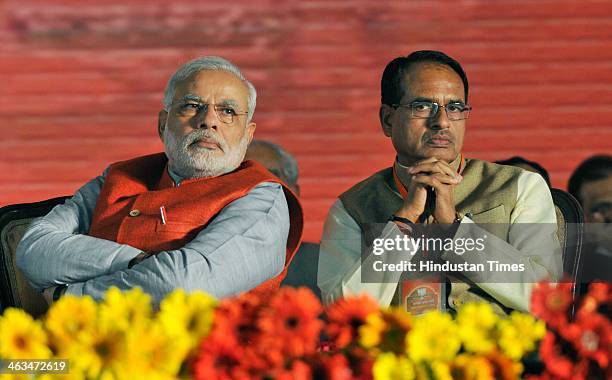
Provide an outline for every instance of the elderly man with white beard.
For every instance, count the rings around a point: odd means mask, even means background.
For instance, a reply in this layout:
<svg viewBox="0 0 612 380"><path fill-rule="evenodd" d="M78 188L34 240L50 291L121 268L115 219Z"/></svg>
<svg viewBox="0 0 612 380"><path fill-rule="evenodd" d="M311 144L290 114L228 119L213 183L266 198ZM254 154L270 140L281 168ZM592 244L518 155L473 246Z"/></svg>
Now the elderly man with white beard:
<svg viewBox="0 0 612 380"><path fill-rule="evenodd" d="M270 292L278 287L300 242L303 218L298 199L279 180L261 166L251 161L242 162L256 127L252 119L256 103L256 90L235 65L220 57L202 57L189 62L178 69L169 80L164 93L163 107L158 116L158 131L166 153L158 153L112 164L98 177L85 184L70 199L30 226L16 250L17 264L34 287L42 291L49 304L65 294L88 295L100 300L108 288L115 286L122 290L139 287L151 295L155 303L177 287L188 291L203 290L219 298L235 295L245 291Z"/></svg>

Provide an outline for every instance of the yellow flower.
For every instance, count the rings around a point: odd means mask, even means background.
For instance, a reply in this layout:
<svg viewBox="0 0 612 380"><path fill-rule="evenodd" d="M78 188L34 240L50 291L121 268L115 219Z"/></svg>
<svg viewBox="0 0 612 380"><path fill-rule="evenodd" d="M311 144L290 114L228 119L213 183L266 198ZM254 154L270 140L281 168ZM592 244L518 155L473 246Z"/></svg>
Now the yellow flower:
<svg viewBox="0 0 612 380"><path fill-rule="evenodd" d="M45 359L51 357L51 351L47 345L47 337L39 321L35 321L31 316L21 309L12 308L8 308L0 318L0 357L7 359Z"/></svg>
<svg viewBox="0 0 612 380"><path fill-rule="evenodd" d="M359 335L360 343L363 347L368 348L372 348L380 344L381 339L383 333L387 327L385 322L382 317L382 315L376 314L371 314L366 317L366 321L359 329Z"/></svg>
<svg viewBox="0 0 612 380"><path fill-rule="evenodd" d="M44 321L45 327L49 334L51 346L55 348L60 355L68 353L72 349L78 350L80 348L74 348L74 344L82 344L89 334L95 327L97 322L97 305L93 299L89 296L77 297L70 295L65 295L52 305L46 316Z"/></svg>
<svg viewBox="0 0 612 380"><path fill-rule="evenodd" d="M106 293L104 302L100 304L100 318L103 322L110 321L120 329L131 329L135 327L139 327L146 328L150 320L152 314L151 297L139 288L134 288L128 291L124 292L115 287L111 287Z"/></svg>
<svg viewBox="0 0 612 380"><path fill-rule="evenodd" d="M89 332L89 336L84 340L87 344L80 345L78 351L72 349L69 357L71 369L84 374L84 377L103 379L121 379L132 377L136 371L130 371L133 367L129 360L130 354L135 354L130 350L138 347L128 347L124 332L113 326L98 324L95 329Z"/></svg>
<svg viewBox="0 0 612 380"><path fill-rule="evenodd" d="M465 349L469 352L484 354L491 352L496 346L495 340L493 335L495 326L499 318L493 311L492 307L487 303L469 303L460 308L457 315L458 332Z"/></svg>
<svg viewBox="0 0 612 380"><path fill-rule="evenodd" d="M193 347L199 343L201 339L208 334L211 328L215 309L217 302L214 298L207 294L202 292L194 292L188 295L182 290L175 290L161 302L158 318L168 334L177 336L186 335L191 338L191 346Z"/></svg>
<svg viewBox="0 0 612 380"><path fill-rule="evenodd" d="M137 366L142 374L173 375L177 375L183 362L187 356L191 347L191 339L185 334L175 336L169 335L161 323L157 322L150 325L146 331L142 330L137 330L129 331L127 336L128 342L128 347L132 347L137 346L137 349L130 350L129 356L129 360L132 365Z"/></svg>
<svg viewBox="0 0 612 380"><path fill-rule="evenodd" d="M519 360L527 353L532 352L535 348L536 342L544 337L546 330L544 322L537 320L530 315L514 311L511 313L510 317L499 322L498 329L498 339L499 345L503 352L510 358L514 360Z"/></svg>
<svg viewBox="0 0 612 380"><path fill-rule="evenodd" d="M364 347L372 350L375 352L392 352L399 354L405 352L405 338L412 325L412 319L410 314L398 308L390 308L385 310L381 310L381 314L372 314L366 318L366 323L359 328L360 344Z"/></svg>
<svg viewBox="0 0 612 380"><path fill-rule="evenodd" d="M490 362L484 357L475 355L461 354L456 357L451 366L451 372L453 379L460 380L494 380L494 372Z"/></svg>
<svg viewBox="0 0 612 380"><path fill-rule="evenodd" d="M398 356L390 352L389 352L378 355L373 365L372 372L373 370L373 376L375 380L413 380L415 375L413 365L408 358L402 355Z"/></svg>
<svg viewBox="0 0 612 380"><path fill-rule="evenodd" d="M438 380L453 380L453 378L451 374L449 365L447 363L437 362L433 362L430 366L432 374L433 374L432 378Z"/></svg>
<svg viewBox="0 0 612 380"><path fill-rule="evenodd" d="M408 356L415 362L428 361L432 362L437 361L447 362L453 359L460 348L461 343L457 333L457 327L450 315L442 313L438 311L433 311L424 314L415 319L413 328L408 334L407 338Z"/></svg>

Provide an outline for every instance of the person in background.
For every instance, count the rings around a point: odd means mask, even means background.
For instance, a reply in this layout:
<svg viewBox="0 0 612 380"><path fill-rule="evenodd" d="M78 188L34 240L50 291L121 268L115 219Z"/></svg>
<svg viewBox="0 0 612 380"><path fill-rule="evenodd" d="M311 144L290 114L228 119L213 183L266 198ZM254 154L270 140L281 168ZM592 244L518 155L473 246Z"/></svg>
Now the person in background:
<svg viewBox="0 0 612 380"><path fill-rule="evenodd" d="M582 206L586 223L585 228L586 235L583 251L583 265L582 278L585 283L596 280L612 281L612 155L596 155L585 160L577 167L569 179L568 192L574 196Z"/></svg>
<svg viewBox="0 0 612 380"><path fill-rule="evenodd" d="M301 238L302 215L298 200L286 186L258 163L242 161L257 126L252 120L256 104L256 90L235 65L220 57L209 56L195 59L181 66L169 79L163 97L163 106L158 115L158 133L166 151L111 164L102 174L79 189L74 196L29 227L16 251L17 264L34 287L42 291L49 303L65 294L88 295L100 300L108 288L115 286L122 290L138 287L150 294L157 305L166 294L179 287L188 291L203 290L218 298L228 297L247 291L270 292L278 288Z"/></svg>
<svg viewBox="0 0 612 380"><path fill-rule="evenodd" d="M245 159L255 161L261 164L280 179L299 196L300 192L300 187L298 183L298 165L296 159L289 153L280 146L271 142L263 140L253 140L249 146L246 154ZM319 244L308 242L302 242L288 270L287 275L281 284L296 287L305 286L312 290L320 299L320 291L317 285L317 272L319 252Z"/></svg>
<svg viewBox="0 0 612 380"><path fill-rule="evenodd" d="M517 167L536 173L540 174L544 179L549 187L551 186L549 174L545 168L536 162L528 160L520 156L514 156L508 159L495 161L496 164L513 166Z"/></svg>

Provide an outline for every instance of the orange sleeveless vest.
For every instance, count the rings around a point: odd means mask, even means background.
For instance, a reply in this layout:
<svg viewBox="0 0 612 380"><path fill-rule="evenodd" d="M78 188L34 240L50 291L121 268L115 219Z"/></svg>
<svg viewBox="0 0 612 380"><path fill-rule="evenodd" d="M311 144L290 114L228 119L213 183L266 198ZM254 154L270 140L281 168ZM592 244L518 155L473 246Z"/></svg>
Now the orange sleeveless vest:
<svg viewBox="0 0 612 380"><path fill-rule="evenodd" d="M297 197L277 178L270 173L262 166L252 161L245 161L234 171L217 177L184 180L177 188L167 171L167 159L164 153L158 153L112 164L109 169L93 214L89 235L129 245L147 252L155 252L178 249L193 239L226 205L243 196L260 183L265 182L276 182L282 185L289 206L290 228L287 244L284 270L277 276L265 282L253 290L260 292L267 292L278 288L300 243L303 226L303 213ZM165 225L161 219L160 206L164 207Z"/></svg>

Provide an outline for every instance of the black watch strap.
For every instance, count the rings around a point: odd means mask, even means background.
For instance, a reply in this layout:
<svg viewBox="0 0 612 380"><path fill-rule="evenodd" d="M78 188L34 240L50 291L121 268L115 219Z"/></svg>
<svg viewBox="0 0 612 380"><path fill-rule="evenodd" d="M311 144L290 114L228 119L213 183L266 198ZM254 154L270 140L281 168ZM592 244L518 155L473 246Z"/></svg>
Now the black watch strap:
<svg viewBox="0 0 612 380"><path fill-rule="evenodd" d="M403 217L395 216L397 215L393 215L389 218L389 222L390 221L396 222L395 221L403 223L407 225L411 226L415 225L415 223L408 219Z"/></svg>
<svg viewBox="0 0 612 380"><path fill-rule="evenodd" d="M52 296L53 302L54 302L58 301L61 296L63 295L67 288L67 285L58 285L55 289Z"/></svg>

